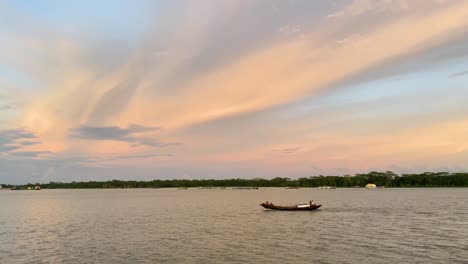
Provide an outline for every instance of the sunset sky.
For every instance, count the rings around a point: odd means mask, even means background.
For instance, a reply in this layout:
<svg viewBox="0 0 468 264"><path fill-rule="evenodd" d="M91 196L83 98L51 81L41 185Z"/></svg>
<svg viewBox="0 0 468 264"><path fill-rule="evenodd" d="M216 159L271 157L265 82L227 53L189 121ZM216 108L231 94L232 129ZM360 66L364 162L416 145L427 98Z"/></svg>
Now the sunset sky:
<svg viewBox="0 0 468 264"><path fill-rule="evenodd" d="M468 171L468 0L345 0L316 1L274 0L196 0L154 1L150 0L68 1L51 1L0 0L0 183L12 183L122 179L133 180L163 179L308 177L314 175L338 175L391 170L398 173L433 171Z"/></svg>

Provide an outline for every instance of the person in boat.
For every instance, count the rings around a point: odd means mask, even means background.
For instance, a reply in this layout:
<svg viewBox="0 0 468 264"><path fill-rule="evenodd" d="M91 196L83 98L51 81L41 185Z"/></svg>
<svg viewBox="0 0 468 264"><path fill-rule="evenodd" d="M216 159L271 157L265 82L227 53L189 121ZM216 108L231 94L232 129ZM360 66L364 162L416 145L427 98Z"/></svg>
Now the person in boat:
<svg viewBox="0 0 468 264"><path fill-rule="evenodd" d="M309 203L310 207L316 206L315 205L315 204L313 200L310 200Z"/></svg>

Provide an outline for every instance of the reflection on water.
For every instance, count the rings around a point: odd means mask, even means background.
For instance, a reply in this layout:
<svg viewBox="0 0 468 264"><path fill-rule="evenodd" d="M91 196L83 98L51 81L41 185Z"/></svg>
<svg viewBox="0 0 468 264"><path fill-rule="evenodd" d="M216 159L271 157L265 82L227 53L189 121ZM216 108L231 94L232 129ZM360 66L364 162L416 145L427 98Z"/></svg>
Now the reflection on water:
<svg viewBox="0 0 468 264"><path fill-rule="evenodd" d="M288 190L271 188L256 190L201 190L197 189L181 190L158 189L116 190L72 190L0 191L0 263L231 263L466 263L468 228L468 189L384 189L380 190L348 189L325 190L311 189ZM310 212L268 211L258 205L267 199L277 204L291 204L311 200L324 204L320 210Z"/></svg>

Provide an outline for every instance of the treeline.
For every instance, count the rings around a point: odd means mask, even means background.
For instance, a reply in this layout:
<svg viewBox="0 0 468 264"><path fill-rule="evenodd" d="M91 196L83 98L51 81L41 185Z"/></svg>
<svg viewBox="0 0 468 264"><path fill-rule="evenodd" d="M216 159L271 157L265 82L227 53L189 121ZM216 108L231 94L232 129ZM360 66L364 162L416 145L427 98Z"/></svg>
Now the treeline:
<svg viewBox="0 0 468 264"><path fill-rule="evenodd" d="M24 189L38 185L43 189L76 189L113 188L166 188L189 187L314 187L325 186L348 187L363 187L369 183L385 187L468 187L468 173L429 172L418 174L406 174L398 175L390 171L385 172L372 172L365 174L357 174L353 176L348 175L342 176L316 176L296 179L284 178L262 179L258 178L252 179L233 179L179 180L126 181L117 180L107 181L71 182L72 183L52 182L45 184L28 184L15 187L19 189Z"/></svg>

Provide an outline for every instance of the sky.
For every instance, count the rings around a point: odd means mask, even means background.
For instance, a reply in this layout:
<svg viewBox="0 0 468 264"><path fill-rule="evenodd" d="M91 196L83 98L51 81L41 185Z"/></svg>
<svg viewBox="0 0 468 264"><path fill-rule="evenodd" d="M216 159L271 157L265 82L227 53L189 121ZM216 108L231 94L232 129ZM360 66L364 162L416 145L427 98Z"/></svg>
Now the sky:
<svg viewBox="0 0 468 264"><path fill-rule="evenodd" d="M334 0L327 1L291 0L177 0L171 1L131 0L75 1L41 0L0 0L0 183L59 182L120 179L131 180L167 179L308 177L315 175L340 175L389 170L399 173L414 173L428 171L468 172L468 2L463 0Z"/></svg>

